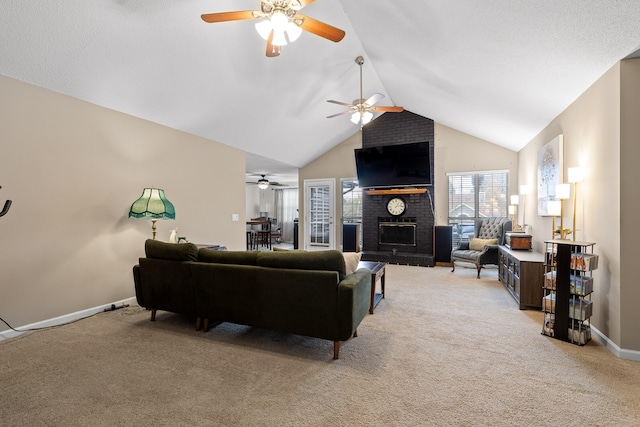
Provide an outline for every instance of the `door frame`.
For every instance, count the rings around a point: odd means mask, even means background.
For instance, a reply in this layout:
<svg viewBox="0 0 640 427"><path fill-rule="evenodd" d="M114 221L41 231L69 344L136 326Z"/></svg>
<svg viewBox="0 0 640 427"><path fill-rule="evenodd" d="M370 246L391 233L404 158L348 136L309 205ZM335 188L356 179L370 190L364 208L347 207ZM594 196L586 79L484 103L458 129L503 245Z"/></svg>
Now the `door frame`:
<svg viewBox="0 0 640 427"><path fill-rule="evenodd" d="M336 230L335 221L336 216L335 197L335 189L336 183L335 179L324 178L326 179L304 179L304 249L309 251L320 250L336 249ZM321 245L311 244L310 203L311 187L320 187L327 186L329 190L328 193L329 231L329 245Z"/></svg>

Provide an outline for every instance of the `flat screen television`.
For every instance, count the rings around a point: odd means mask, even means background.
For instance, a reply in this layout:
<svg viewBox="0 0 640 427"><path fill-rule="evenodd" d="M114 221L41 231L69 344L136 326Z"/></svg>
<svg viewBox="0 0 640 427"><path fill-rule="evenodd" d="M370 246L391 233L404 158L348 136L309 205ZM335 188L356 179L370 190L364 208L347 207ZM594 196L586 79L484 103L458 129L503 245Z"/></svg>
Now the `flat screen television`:
<svg viewBox="0 0 640 427"><path fill-rule="evenodd" d="M393 145L356 149L355 156L358 180L360 188L383 187L418 186L431 184L431 165L429 143L425 142Z"/></svg>

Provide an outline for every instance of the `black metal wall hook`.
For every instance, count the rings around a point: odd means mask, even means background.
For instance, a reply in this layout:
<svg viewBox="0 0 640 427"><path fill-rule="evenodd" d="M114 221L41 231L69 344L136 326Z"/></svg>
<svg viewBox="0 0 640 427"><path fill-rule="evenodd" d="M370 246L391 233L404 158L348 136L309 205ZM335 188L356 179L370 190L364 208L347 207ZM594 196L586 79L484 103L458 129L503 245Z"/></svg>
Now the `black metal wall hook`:
<svg viewBox="0 0 640 427"><path fill-rule="evenodd" d="M5 204L2 210L1 212L0 210L0 217L1 217L7 214L12 203L12 201L10 200L6 200Z"/></svg>
<svg viewBox="0 0 640 427"><path fill-rule="evenodd" d="M0 217L1 217L7 214L12 203L12 201L10 200L6 200L6 201L2 210L1 212L0 210ZM0 186L0 190L2 187L3 186Z"/></svg>

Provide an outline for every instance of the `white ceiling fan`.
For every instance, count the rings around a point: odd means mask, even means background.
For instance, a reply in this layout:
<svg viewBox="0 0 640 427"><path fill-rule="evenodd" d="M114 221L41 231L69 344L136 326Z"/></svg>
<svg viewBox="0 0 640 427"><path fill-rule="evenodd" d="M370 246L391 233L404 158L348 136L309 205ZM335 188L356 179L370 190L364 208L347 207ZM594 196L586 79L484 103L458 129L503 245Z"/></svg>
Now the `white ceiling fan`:
<svg viewBox="0 0 640 427"><path fill-rule="evenodd" d="M351 121L355 124L360 124L360 128L371 121L374 112L400 112L404 111L404 108L400 106L373 106L385 96L377 92L366 100L364 100L362 92L362 66L364 63L364 59L362 56L358 56L354 61L360 66L360 98L355 100L350 104L343 102L332 100L328 100L327 102L349 107L349 110L328 116L326 118L332 118L342 115L351 114Z"/></svg>

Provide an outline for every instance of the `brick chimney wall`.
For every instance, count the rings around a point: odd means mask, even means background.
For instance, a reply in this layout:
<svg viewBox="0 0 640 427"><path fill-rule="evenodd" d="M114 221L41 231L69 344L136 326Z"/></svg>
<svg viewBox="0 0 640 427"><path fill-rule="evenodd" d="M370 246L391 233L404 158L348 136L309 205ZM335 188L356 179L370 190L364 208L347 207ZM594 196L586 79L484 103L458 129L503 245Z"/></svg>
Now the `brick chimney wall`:
<svg viewBox="0 0 640 427"><path fill-rule="evenodd" d="M433 186L427 186L427 193L400 196L407 202L407 210L403 217L416 219L416 247L410 247L399 245L378 245L378 227L379 219L391 218L386 209L386 203L394 195L364 195L363 202L363 259L367 260L399 263L413 265L433 265L433 230L434 220L430 197L433 198ZM434 124L432 120L407 111L400 113L386 113L370 123L363 128L363 147L367 148L386 145L394 145L428 141L430 145L431 173L433 183L434 160Z"/></svg>

